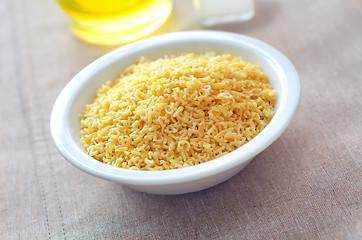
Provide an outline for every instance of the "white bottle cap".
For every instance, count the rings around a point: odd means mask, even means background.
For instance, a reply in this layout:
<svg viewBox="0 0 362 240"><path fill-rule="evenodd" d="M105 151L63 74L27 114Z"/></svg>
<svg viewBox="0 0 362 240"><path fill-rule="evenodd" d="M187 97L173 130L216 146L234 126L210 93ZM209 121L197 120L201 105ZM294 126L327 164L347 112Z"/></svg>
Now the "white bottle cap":
<svg viewBox="0 0 362 240"><path fill-rule="evenodd" d="M206 26L210 26L228 23L235 22L245 21L249 20L253 17L255 13L253 0L193 0L199 19L202 25Z"/></svg>

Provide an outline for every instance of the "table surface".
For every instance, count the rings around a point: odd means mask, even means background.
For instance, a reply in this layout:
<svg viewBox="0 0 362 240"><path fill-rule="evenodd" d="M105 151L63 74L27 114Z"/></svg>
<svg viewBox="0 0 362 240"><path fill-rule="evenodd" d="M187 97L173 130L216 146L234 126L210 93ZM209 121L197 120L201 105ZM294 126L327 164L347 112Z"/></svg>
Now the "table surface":
<svg viewBox="0 0 362 240"><path fill-rule="evenodd" d="M56 97L68 81L86 65L115 48L94 46L80 41L70 33L67 18L53 0L2 0L0 4L0 121L2 126L0 132L0 239L225 239L362 239L361 195L362 101L362 1L323 0L319 1L295 0L255 0L256 14L251 21L208 28L245 34L263 41L279 49L294 63L301 77L302 91L302 100L296 116L281 137L252 161L244 170L225 182L209 189L189 194L174 196L154 195L138 192L115 183L93 177L75 168L62 158L51 141L49 130L49 116ZM175 0L173 13L165 25L156 34L187 30L204 29L198 23L192 1Z"/></svg>

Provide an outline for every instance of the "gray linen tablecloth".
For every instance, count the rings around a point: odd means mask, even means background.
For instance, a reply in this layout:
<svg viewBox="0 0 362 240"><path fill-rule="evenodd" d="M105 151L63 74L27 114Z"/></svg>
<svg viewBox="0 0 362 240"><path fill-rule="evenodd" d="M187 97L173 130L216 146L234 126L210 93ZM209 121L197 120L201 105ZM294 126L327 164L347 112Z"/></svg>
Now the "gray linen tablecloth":
<svg viewBox="0 0 362 240"><path fill-rule="evenodd" d="M256 14L252 21L210 28L245 34L264 41L280 50L294 63L300 74L302 86L302 98L299 110L291 124L278 140L255 158L253 162L233 178L219 185L196 193L174 196L151 195L129 189L118 184L95 178L75 168L62 158L53 145L49 132L49 117L55 99L64 86L75 74L89 63L113 49L89 45L78 40L69 31L67 18L54 1L40 0L1 0L0 5L0 126L0 239L361 239L362 220L361 213L362 81L362 1L322 0L318 1L296 0L255 0ZM191 1L175 0L173 13L167 23L156 34L185 30L203 29L198 23Z"/></svg>

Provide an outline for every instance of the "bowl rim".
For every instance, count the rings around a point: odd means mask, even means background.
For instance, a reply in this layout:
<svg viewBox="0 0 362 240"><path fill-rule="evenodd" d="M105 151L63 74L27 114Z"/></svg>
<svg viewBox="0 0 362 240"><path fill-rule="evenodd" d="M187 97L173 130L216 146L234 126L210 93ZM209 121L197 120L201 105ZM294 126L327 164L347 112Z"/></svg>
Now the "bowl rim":
<svg viewBox="0 0 362 240"><path fill-rule="evenodd" d="M232 169L254 157L274 142L282 133L287 127L294 116L300 103L301 93L300 81L297 71L291 61L279 51L273 47L261 41L251 37L240 34L222 31L202 30L196 30L194 31L188 31L169 33L148 38L122 46L108 53L97 59L84 68L69 81L57 97L52 110L50 118L50 131L53 142L60 153L68 162L85 172L101 178L125 184L140 185L164 185L181 183L194 181ZM232 41L240 44L244 47L249 47L258 51L269 59L285 76L284 88L286 88L284 96L277 96L283 99L279 109L269 124L254 138L246 144L231 152L223 156L207 162L193 166L179 169L156 171L144 171L119 168L102 163L92 158L76 144L71 136L71 131L67 119L70 113L71 101L76 99L75 95L92 76L95 72L100 71L113 62L125 57L133 51L157 46L174 41L201 41L207 39L211 39L222 42L228 42Z"/></svg>

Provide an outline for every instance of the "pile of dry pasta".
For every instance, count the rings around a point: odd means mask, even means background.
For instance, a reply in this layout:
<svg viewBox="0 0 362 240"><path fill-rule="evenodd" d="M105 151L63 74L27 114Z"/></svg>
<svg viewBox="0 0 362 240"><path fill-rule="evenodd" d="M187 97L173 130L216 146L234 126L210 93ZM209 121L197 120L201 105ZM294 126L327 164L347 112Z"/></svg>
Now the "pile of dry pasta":
<svg viewBox="0 0 362 240"><path fill-rule="evenodd" d="M133 65L125 69L114 83L108 82L99 90L93 103L88 105L81 116L81 143L90 156L104 163L122 168L137 170L161 170L181 168L198 164L214 159L234 150L249 141L262 131L273 117L276 94L268 82L267 77L259 67L245 61L241 58L232 56L228 54L220 55L211 52L203 54L186 53L175 56L169 56L153 61L142 58Z"/></svg>

